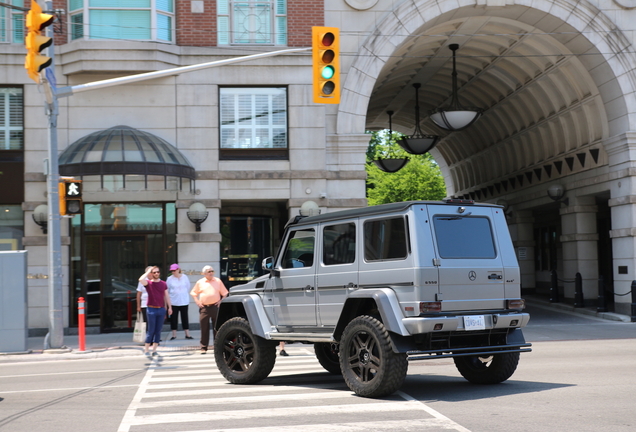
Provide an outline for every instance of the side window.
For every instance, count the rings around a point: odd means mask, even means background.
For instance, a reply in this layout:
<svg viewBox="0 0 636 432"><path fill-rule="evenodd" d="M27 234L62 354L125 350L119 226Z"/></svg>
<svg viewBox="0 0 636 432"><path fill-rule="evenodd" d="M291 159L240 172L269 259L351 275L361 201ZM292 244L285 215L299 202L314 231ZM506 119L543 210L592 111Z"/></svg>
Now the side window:
<svg viewBox="0 0 636 432"><path fill-rule="evenodd" d="M496 257L496 253L490 221L484 217L435 216L433 219L434 227L439 253L441 258L467 259L471 258L482 259L492 259Z"/></svg>
<svg viewBox="0 0 636 432"><path fill-rule="evenodd" d="M286 244L282 262L282 266L284 269L310 267L313 265L313 261L315 244L315 230L313 229L304 229L291 232Z"/></svg>
<svg viewBox="0 0 636 432"><path fill-rule="evenodd" d="M364 224L364 242L365 260L370 261L374 261L396 259L403 259L407 257L407 243L405 219L402 217L381 220L369 221Z"/></svg>
<svg viewBox="0 0 636 432"><path fill-rule="evenodd" d="M323 231L323 261L324 265L348 264L355 262L356 240L356 231L354 223L346 223L344 224L334 225L325 227Z"/></svg>

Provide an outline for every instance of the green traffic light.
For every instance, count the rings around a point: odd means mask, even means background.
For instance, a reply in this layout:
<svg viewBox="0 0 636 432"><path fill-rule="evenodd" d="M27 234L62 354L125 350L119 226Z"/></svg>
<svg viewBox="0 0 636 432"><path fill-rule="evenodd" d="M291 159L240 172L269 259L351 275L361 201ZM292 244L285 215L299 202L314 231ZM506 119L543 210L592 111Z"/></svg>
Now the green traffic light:
<svg viewBox="0 0 636 432"><path fill-rule="evenodd" d="M325 66L321 71L321 77L324 79L330 79L334 76L335 72L335 70L333 66Z"/></svg>

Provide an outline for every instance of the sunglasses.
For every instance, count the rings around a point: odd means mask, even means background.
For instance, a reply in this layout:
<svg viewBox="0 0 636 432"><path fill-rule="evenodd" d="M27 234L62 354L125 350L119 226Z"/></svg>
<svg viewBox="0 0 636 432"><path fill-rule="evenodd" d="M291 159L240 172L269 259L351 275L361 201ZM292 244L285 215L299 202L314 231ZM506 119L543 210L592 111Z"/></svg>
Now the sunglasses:
<svg viewBox="0 0 636 432"><path fill-rule="evenodd" d="M155 274L159 274L161 272L159 271L154 271L151 273Z"/></svg>
<svg viewBox="0 0 636 432"><path fill-rule="evenodd" d="M214 273L214 270L210 270L205 273Z"/></svg>

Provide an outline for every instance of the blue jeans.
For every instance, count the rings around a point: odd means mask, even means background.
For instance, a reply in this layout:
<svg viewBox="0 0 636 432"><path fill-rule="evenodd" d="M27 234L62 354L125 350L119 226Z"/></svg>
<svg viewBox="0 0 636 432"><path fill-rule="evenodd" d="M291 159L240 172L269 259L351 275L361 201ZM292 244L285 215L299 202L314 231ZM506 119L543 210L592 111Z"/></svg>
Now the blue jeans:
<svg viewBox="0 0 636 432"><path fill-rule="evenodd" d="M159 343L164 320L166 315L166 308L157 308L147 307L147 331L145 343Z"/></svg>

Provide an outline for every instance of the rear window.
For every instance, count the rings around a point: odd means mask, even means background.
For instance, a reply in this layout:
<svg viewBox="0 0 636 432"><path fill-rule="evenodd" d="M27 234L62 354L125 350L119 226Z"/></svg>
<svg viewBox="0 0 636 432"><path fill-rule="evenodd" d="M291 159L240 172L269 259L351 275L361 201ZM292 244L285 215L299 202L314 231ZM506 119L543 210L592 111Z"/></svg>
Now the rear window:
<svg viewBox="0 0 636 432"><path fill-rule="evenodd" d="M496 257L495 245L490 222L488 218L482 217L435 216L433 219L434 223L434 229L439 252L441 258L470 259L492 259Z"/></svg>
<svg viewBox="0 0 636 432"><path fill-rule="evenodd" d="M407 233L405 225L405 219L402 217L373 221L369 221L364 224L364 250L365 260L369 261L373 261L397 259L405 259L407 256Z"/></svg>

